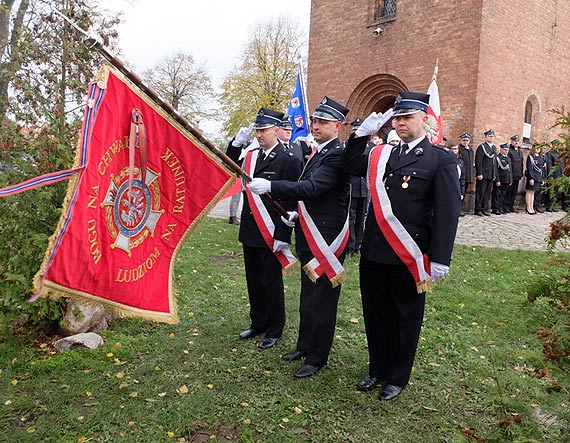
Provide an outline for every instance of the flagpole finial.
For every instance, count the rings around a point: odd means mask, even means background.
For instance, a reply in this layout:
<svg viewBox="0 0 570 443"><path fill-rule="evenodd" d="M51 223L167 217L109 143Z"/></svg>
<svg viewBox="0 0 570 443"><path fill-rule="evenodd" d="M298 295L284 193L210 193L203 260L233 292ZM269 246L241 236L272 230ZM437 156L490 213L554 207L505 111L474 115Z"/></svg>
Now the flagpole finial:
<svg viewBox="0 0 570 443"><path fill-rule="evenodd" d="M440 58L436 59L436 63L434 67L434 73L433 71L432 81L436 81L437 80L438 70L439 59Z"/></svg>

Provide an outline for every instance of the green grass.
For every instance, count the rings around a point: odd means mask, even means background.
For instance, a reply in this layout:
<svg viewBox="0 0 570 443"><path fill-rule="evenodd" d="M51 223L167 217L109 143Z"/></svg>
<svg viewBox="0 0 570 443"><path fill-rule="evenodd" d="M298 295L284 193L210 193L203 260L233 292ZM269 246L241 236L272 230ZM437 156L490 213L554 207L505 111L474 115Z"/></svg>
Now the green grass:
<svg viewBox="0 0 570 443"><path fill-rule="evenodd" d="M101 332L106 344L96 351L73 351L55 355L51 344L14 338L10 328L12 319L0 317L0 442L178 442L182 441L301 442L570 442L567 431L570 421L569 366L546 361L535 332L560 320L562 314L542 298L528 304L525 287L543 266L547 253L456 246L450 275L427 298L425 321L411 383L397 401L380 403L376 392L359 394L354 386L367 369L367 353L358 287L357 256L346 262L349 278L341 293L336 334L328 366L313 378L297 380L291 376L299 363L284 363L279 355L295 348L298 319L299 273L285 276L288 319L284 337L275 349L258 352L253 341L238 341L237 334L249 325L248 310L241 246L237 241L237 228L221 220L206 219L179 254L176 270L180 323L172 326L133 319L116 320L109 330ZM532 413L539 410L543 414L551 414L555 424L541 423ZM532 377L534 369L549 369L545 378ZM549 393L551 386L563 387Z"/></svg>

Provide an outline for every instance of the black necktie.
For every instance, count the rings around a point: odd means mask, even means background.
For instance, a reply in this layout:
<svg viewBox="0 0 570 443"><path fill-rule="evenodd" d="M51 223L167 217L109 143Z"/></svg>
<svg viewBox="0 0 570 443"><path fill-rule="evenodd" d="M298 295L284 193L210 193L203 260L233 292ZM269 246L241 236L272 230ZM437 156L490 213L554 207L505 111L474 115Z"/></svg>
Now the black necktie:
<svg viewBox="0 0 570 443"><path fill-rule="evenodd" d="M408 150L408 144L405 144L401 145L399 154L398 158L401 158L402 155L406 155L406 151Z"/></svg>

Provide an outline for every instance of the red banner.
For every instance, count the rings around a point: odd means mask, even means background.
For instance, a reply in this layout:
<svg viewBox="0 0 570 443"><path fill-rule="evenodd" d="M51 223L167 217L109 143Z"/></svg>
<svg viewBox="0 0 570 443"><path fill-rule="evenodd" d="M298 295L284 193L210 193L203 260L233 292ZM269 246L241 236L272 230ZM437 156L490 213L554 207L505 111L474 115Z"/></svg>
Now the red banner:
<svg viewBox="0 0 570 443"><path fill-rule="evenodd" d="M98 81L90 85L78 156L78 164L85 165L81 172L72 178L64 206L64 213L35 280L36 290L44 296L61 296L104 304L114 309L122 316L135 316L172 323L177 322L176 305L173 293L174 263L181 243L233 183L234 176L220 164L212 153L120 74L110 67L104 67L99 74ZM146 156L141 147L130 151L135 155L134 169L129 169L129 135L131 127L131 114L137 108L144 122L146 137ZM133 171L132 180L128 171Z"/></svg>

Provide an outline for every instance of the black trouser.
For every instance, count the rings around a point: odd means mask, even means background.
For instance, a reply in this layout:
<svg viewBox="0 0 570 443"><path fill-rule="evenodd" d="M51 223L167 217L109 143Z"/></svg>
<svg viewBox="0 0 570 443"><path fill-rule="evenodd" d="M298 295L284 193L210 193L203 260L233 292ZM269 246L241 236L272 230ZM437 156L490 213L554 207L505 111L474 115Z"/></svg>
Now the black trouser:
<svg viewBox="0 0 570 443"><path fill-rule="evenodd" d="M488 206L491 195L493 184L493 179L484 179L476 181L475 209L475 213L480 212L487 211Z"/></svg>
<svg viewBox="0 0 570 443"><path fill-rule="evenodd" d="M425 304L425 293L418 294L415 281L405 265L390 265L373 262L361 257L360 264L360 285L366 333L369 352L369 374L397 386L403 387L407 385L410 377L418 343L423 319Z"/></svg>
<svg viewBox="0 0 570 443"><path fill-rule="evenodd" d="M349 224L350 236L346 247L347 251L354 253L359 251L362 240L362 237L364 225L364 221L366 214L366 209L368 198L366 197L351 197L351 202L349 210Z"/></svg>
<svg viewBox="0 0 570 443"><path fill-rule="evenodd" d="M514 179L512 184L508 189L505 198L505 207L514 212L514 205L518 191L519 184L520 180L516 179L515 181Z"/></svg>
<svg viewBox="0 0 570 443"><path fill-rule="evenodd" d="M265 337L276 338L281 337L285 322L285 314L284 291L281 265L271 250L267 247L260 248L243 245L244 260L250 307L251 328L259 332L265 332Z"/></svg>
<svg viewBox="0 0 570 443"><path fill-rule="evenodd" d="M505 202L505 198L510 187L509 184L502 183L498 186L494 183L492 194L492 208L494 212L505 212L509 205Z"/></svg>
<svg viewBox="0 0 570 443"><path fill-rule="evenodd" d="M324 274L314 284L302 269L301 270L300 317L299 332L296 350L305 354L305 364L322 367L327 364L329 354L331 349L335 331L338 302L341 290L341 284L333 288L328 278ZM311 260L313 256L300 229L296 229L297 241L297 251L302 267ZM322 231L325 242L334 233L338 234L337 230L332 230L325 235ZM343 264L345 256L344 250L338 260Z"/></svg>

